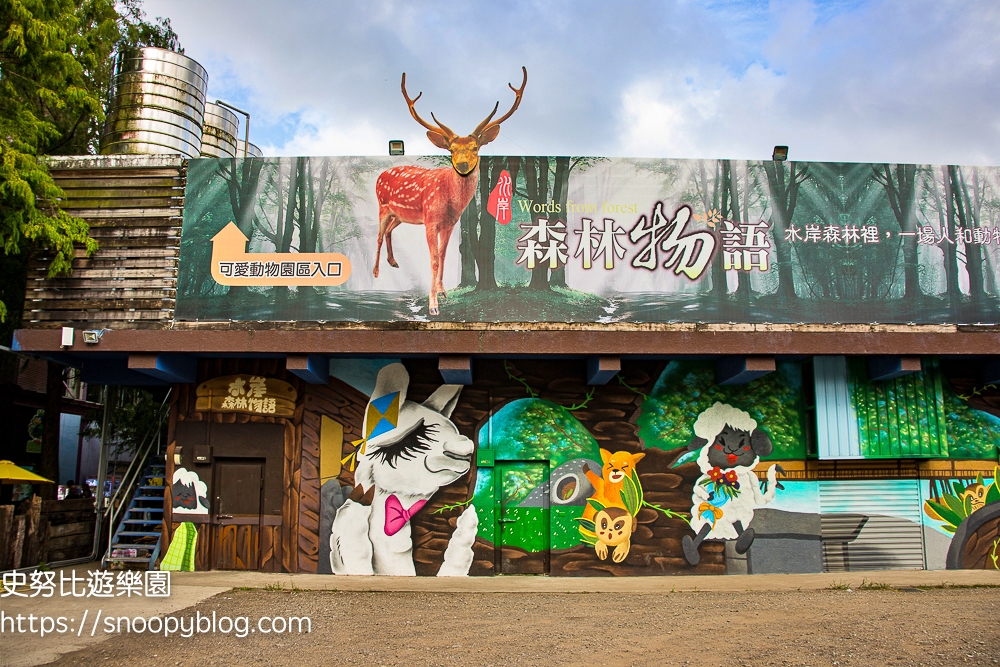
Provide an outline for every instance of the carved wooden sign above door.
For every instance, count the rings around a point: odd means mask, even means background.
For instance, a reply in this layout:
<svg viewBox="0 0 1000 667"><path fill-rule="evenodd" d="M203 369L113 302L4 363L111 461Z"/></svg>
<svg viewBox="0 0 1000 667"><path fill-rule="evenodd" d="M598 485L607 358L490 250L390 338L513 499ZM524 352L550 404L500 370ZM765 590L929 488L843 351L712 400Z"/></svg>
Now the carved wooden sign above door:
<svg viewBox="0 0 1000 667"><path fill-rule="evenodd" d="M236 412L284 417L291 417L295 410L297 392L289 383L276 379L253 375L232 375L211 379L199 385L196 391L196 410L201 411Z"/></svg>

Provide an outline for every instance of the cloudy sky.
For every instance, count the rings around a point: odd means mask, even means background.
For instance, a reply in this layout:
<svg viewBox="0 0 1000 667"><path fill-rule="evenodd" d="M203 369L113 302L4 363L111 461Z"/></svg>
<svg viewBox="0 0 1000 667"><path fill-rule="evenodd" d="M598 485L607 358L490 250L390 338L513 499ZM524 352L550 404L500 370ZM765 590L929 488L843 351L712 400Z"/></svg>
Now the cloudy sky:
<svg viewBox="0 0 1000 667"><path fill-rule="evenodd" d="M411 96L424 91L416 109L427 119L431 112L461 135L472 130L499 99L502 112L514 99L507 82L520 83L522 64L530 74L522 104L484 153L754 159L769 157L774 144L789 144L792 160L1000 164L1000 3L995 0L624 0L467 1L372 0L349 2L334 0L144 0L148 15L169 17L188 55L209 69L211 95L252 112L251 139L270 155L384 155L389 139L404 138L408 154L439 154L409 115L398 84L404 71Z"/></svg>

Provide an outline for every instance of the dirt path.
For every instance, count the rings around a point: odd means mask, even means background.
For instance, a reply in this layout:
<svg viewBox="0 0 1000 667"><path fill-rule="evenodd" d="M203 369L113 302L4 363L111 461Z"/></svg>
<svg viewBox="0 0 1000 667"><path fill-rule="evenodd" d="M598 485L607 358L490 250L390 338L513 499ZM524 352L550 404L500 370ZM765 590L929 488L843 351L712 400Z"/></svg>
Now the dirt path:
<svg viewBox="0 0 1000 667"><path fill-rule="evenodd" d="M908 665L992 665L1000 663L1000 589L964 589L634 594L307 592L235 590L215 596L185 611L184 615L249 616L251 629L262 616L311 616L312 633L299 635L250 633L245 639L217 634L190 637L116 636L94 647L63 656L55 665L240 665L271 664L304 667L314 665L477 665L686 665L701 666L762 665L857 666Z"/></svg>

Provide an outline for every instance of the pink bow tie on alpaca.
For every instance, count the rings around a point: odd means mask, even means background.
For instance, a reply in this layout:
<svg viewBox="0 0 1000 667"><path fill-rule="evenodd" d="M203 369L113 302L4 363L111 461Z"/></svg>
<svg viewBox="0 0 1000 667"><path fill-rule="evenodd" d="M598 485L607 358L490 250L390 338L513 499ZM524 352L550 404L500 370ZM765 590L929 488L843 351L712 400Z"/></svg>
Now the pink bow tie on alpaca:
<svg viewBox="0 0 1000 667"><path fill-rule="evenodd" d="M404 509L398 498L393 494L386 499L385 514L385 520L384 531L387 536L392 536L401 530L411 518L415 514L426 504L427 500L419 500L413 504L410 508Z"/></svg>

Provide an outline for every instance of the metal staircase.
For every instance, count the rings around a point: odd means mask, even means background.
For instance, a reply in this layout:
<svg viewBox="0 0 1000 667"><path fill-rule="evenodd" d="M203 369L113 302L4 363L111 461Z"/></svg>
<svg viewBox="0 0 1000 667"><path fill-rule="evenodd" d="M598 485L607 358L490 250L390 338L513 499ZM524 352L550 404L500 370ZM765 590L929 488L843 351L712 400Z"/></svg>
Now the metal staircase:
<svg viewBox="0 0 1000 667"><path fill-rule="evenodd" d="M107 566L113 569L153 569L159 555L164 503L165 475L166 466L163 455L150 456L149 462L142 475L115 531L112 536L105 561Z"/></svg>
<svg viewBox="0 0 1000 667"><path fill-rule="evenodd" d="M115 569L154 569L159 556L164 506L164 490L167 485L165 460L161 447L162 427L169 412L169 395L168 391L138 448L133 459L104 508L102 524L109 527L107 547L102 560L103 566Z"/></svg>

